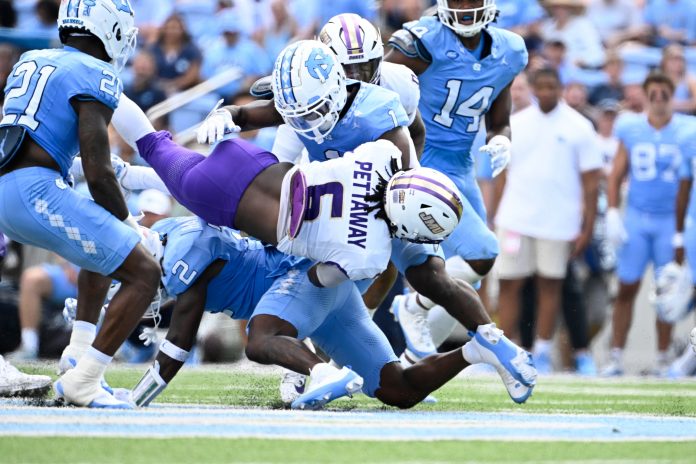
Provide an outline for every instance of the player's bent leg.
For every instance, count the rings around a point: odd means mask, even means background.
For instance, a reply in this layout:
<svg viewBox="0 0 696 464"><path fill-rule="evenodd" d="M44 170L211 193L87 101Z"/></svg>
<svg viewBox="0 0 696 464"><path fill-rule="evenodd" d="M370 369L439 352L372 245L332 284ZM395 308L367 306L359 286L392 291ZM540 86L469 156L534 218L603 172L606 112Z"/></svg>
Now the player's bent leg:
<svg viewBox="0 0 696 464"><path fill-rule="evenodd" d="M102 328L93 343L74 368L65 373L54 385L57 396L72 404L97 408L132 408L130 404L118 400L101 386L101 379L114 353L135 327L149 305L159 285L160 267L142 246L136 245L120 267L111 275L121 282L121 287L111 300Z"/></svg>
<svg viewBox="0 0 696 464"><path fill-rule="evenodd" d="M385 364L381 371L379 388L375 391L375 397L385 404L403 409L408 409L423 401L431 393L456 376L460 372L470 364L463 358L462 350L458 349L447 353L430 356L408 367L404 367L401 363L391 363Z"/></svg>
<svg viewBox="0 0 696 464"><path fill-rule="evenodd" d="M275 364L305 375L309 375L311 370L316 364L324 362L301 341L297 339L297 329L289 322L278 317L264 314L256 315L249 321L248 340L245 352L248 359L261 364Z"/></svg>

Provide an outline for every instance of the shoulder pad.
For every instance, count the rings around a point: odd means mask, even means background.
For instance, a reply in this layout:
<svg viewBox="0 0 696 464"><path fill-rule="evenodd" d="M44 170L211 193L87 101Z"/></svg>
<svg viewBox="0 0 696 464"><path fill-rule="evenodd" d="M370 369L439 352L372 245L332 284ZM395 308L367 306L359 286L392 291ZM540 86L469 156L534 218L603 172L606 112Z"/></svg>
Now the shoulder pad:
<svg viewBox="0 0 696 464"><path fill-rule="evenodd" d="M388 44L397 49L406 56L410 58L418 58L430 63L432 59L430 54L420 42L419 38L412 30L402 29L394 33L389 40Z"/></svg>

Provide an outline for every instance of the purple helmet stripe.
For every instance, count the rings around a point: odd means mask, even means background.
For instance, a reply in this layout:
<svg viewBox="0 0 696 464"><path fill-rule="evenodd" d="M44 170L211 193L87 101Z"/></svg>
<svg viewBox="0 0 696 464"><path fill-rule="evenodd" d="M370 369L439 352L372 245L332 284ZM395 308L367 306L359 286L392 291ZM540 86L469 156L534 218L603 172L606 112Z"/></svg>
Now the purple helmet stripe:
<svg viewBox="0 0 696 464"><path fill-rule="evenodd" d="M426 181L438 186L442 188L452 195L455 198L459 198L459 195L455 192L449 187L442 183L430 177L414 174L409 174L407 171L404 175L399 178L399 180L414 179L418 179Z"/></svg>
<svg viewBox="0 0 696 464"><path fill-rule="evenodd" d="M439 199L450 207L453 213L459 221L461 219L460 208L457 208L454 203L437 192L422 186L418 185L408 184L401 184L401 179L397 179L399 180L393 185L391 187L392 190L402 190L412 189L427 193Z"/></svg>
<svg viewBox="0 0 696 464"><path fill-rule="evenodd" d="M354 25L355 29L355 35L357 39L358 44L358 48L362 51L363 47L363 31L361 30L359 21L355 21Z"/></svg>
<svg viewBox="0 0 696 464"><path fill-rule="evenodd" d="M348 26L346 22L346 15L340 15L339 17L342 26L344 41L346 44L347 49L349 50L353 49L353 46Z"/></svg>

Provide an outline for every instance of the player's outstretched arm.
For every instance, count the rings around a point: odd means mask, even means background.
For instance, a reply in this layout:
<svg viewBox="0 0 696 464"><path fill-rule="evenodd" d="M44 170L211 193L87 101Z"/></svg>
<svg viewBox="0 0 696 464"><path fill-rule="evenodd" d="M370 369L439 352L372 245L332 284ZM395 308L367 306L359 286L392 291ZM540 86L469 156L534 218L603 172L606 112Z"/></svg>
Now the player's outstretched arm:
<svg viewBox="0 0 696 464"><path fill-rule="evenodd" d="M412 124L408 128L410 135L415 147L416 155L419 160L424 150L426 130L425 125L422 119L421 114L419 110L417 110L415 119Z"/></svg>
<svg viewBox="0 0 696 464"><path fill-rule="evenodd" d="M219 273L227 262L219 260L209 266L193 284L183 293L178 296L174 308L170 326L165 339L160 346L160 350L154 363L144 375L132 391L132 399L135 404L142 407L146 406L165 389L181 368L186 360L194 344L196 335L204 312L208 285Z"/></svg>
<svg viewBox="0 0 696 464"><path fill-rule="evenodd" d="M412 141L411 142L409 133L405 128L400 126L393 129L383 134L379 139L383 140L387 140L393 143L400 151L402 155L402 166L405 168L414 167L410 164Z"/></svg>
<svg viewBox="0 0 696 464"><path fill-rule="evenodd" d="M95 201L120 220L128 219L129 213L124 198L122 194L111 163L108 134L108 126L113 114L112 110L103 104L95 101L81 101L74 98L71 102L78 116L78 134L84 174L91 194Z"/></svg>

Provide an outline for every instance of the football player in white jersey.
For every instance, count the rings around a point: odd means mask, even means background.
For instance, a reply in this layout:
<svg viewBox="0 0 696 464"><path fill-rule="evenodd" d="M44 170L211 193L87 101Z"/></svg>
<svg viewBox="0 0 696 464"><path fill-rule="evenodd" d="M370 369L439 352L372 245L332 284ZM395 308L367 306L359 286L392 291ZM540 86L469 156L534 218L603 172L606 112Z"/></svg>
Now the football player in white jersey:
<svg viewBox="0 0 696 464"><path fill-rule="evenodd" d="M411 164L413 147L404 147L398 138L411 139L402 129L409 123L406 114L395 93L371 84L357 81L346 81L345 72L328 45L314 41L301 41L290 45L279 55L274 68L272 83L274 102L261 101L241 106L231 106L214 110L198 129L199 142L213 143L222 140L228 132L266 127L285 122L299 135L312 160L326 162L350 152L363 143L383 139L392 140L401 151L404 166ZM392 242L393 252L391 258L397 269L401 270L415 289L440 305L473 333L490 332L507 341L502 333L491 331L495 326L486 312L473 302L468 288L462 288L463 284L447 275L442 252L431 247L396 240ZM525 380L510 383L502 376L514 401L523 402L528 398L535 383L536 372L530 355L516 345L512 351L498 351L513 377ZM400 218L413 227L426 216L408 215ZM432 353L419 351L417 344L408 344L417 357L423 357ZM405 318L411 316L405 312L396 317Z"/></svg>
<svg viewBox="0 0 696 464"><path fill-rule="evenodd" d="M319 40L330 48L338 58L345 72L347 79L371 83L395 92L408 116L409 124L408 129L417 154L422 152L425 140L425 126L421 118L418 108L420 97L419 81L415 73L405 66L383 61L384 48L380 32L367 20L353 13L345 13L334 17L320 30ZM304 144L290 126L283 124L278 129L272 151L281 161L298 162L304 149ZM261 79L255 84L251 94L271 98L270 76Z"/></svg>

